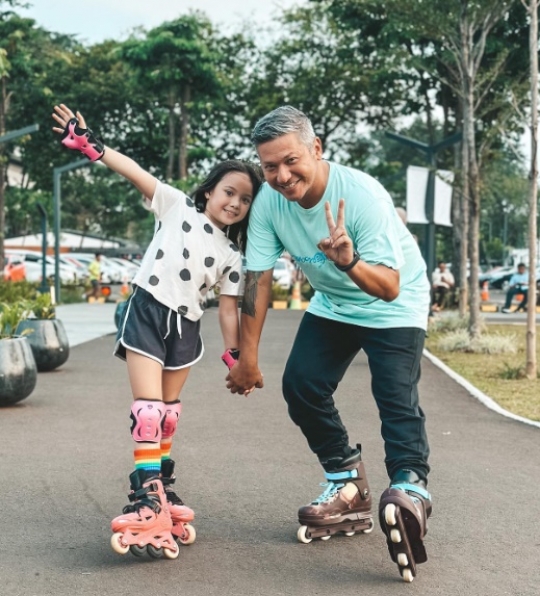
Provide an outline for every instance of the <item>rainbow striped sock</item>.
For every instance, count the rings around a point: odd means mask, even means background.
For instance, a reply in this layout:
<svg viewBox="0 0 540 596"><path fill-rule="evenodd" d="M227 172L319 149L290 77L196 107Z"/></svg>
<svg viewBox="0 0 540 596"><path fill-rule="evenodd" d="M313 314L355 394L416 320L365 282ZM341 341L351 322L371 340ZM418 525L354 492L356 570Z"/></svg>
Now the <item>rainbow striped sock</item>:
<svg viewBox="0 0 540 596"><path fill-rule="evenodd" d="M168 438L163 439L162 438L160 448L161 446L161 459L162 461L170 459L171 450L172 446L172 437L168 437Z"/></svg>
<svg viewBox="0 0 540 596"><path fill-rule="evenodd" d="M134 450L135 470L142 469L154 472L160 472L161 468L161 448L159 443L138 443Z"/></svg>

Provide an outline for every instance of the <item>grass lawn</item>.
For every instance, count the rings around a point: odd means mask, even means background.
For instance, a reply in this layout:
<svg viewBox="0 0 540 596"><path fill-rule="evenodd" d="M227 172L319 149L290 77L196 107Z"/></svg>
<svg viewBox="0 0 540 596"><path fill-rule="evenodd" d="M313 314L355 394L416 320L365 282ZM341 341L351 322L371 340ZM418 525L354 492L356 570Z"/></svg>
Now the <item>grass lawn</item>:
<svg viewBox="0 0 540 596"><path fill-rule="evenodd" d="M434 355L505 409L513 413L533 420L540 421L540 379L531 381L521 377L520 373L524 370L526 362L525 325L489 325L486 333L512 335L517 336L518 353L514 354L484 354L441 351L437 346L438 340L443 334L429 332L426 342L426 348ZM537 361L540 367L540 335L537 330Z"/></svg>

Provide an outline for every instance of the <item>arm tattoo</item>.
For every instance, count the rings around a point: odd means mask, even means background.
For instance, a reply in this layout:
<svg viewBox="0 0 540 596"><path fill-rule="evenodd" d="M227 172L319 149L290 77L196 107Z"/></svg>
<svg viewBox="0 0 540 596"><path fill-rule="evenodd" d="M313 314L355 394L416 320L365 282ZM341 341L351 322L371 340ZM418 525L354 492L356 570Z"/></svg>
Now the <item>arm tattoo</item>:
<svg viewBox="0 0 540 596"><path fill-rule="evenodd" d="M246 271L245 288L241 311L242 313L252 317L256 316L255 305L257 296L258 284L259 279L264 272L260 272Z"/></svg>

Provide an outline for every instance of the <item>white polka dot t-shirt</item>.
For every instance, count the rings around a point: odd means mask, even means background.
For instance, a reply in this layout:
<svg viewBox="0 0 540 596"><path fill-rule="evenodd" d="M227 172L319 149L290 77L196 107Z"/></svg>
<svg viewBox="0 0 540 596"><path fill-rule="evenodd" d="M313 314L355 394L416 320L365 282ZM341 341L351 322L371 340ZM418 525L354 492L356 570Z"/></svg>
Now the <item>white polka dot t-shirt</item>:
<svg viewBox="0 0 540 596"><path fill-rule="evenodd" d="M145 254L141 266L132 283L144 289L153 295L156 300L192 321L200 319L204 311L204 298L206 293L216 285L220 286L220 294L238 296L241 292L242 266L241 255L237 246L227 238L224 232L210 222L205 215L196 211L194 201L179 190L158 181L154 197L145 204L155 215L156 221L154 236Z"/></svg>

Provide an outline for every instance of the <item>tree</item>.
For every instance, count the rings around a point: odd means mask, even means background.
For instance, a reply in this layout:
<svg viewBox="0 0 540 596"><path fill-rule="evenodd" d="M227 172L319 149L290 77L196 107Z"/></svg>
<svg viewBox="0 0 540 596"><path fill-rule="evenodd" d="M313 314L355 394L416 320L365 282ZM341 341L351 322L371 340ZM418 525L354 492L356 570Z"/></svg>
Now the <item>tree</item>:
<svg viewBox="0 0 540 596"><path fill-rule="evenodd" d="M139 80L149 95L147 101L153 101L161 109L167 110L168 150L167 179L172 179L175 175L184 180L188 174L188 146L191 121L190 112L193 102L207 100L220 95L221 87L215 66L217 58L212 48L213 29L209 20L200 13L195 12L175 20L168 22L151 30L142 38L133 36L123 44L122 54L129 64L136 69Z"/></svg>

